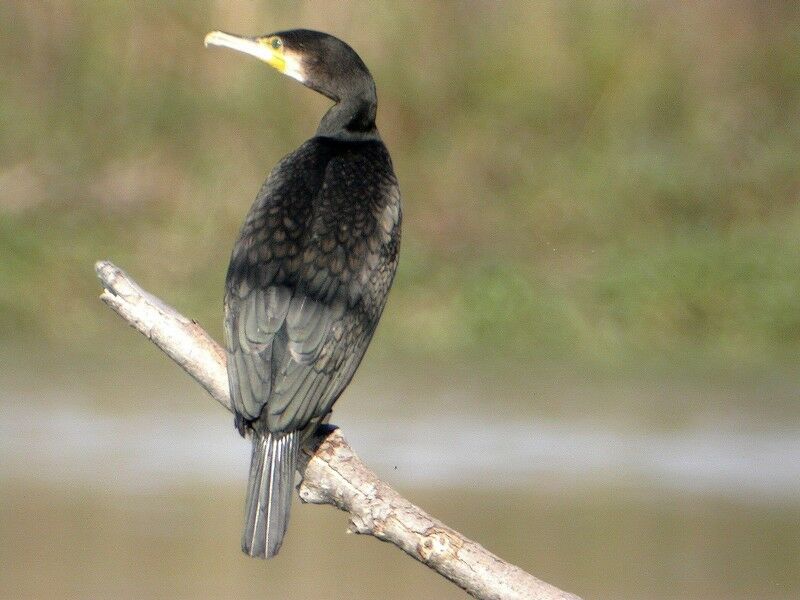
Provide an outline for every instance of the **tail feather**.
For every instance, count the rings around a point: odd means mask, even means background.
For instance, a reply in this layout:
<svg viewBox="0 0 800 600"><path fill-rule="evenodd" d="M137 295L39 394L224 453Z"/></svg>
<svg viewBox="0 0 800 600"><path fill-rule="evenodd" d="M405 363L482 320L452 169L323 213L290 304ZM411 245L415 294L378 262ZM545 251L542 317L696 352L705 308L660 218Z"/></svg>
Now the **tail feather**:
<svg viewBox="0 0 800 600"><path fill-rule="evenodd" d="M253 436L253 447L245 513L245 524L242 540L242 549L247 555L267 558L274 556L278 553L288 525L299 445L299 436L297 432L263 435L254 431Z"/></svg>

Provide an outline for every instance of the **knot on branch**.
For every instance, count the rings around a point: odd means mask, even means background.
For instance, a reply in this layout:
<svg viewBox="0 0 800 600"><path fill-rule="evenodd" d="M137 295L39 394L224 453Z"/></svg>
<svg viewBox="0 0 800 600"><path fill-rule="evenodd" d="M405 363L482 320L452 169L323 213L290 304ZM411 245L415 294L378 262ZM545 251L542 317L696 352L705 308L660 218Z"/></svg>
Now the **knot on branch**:
<svg viewBox="0 0 800 600"><path fill-rule="evenodd" d="M428 563L436 561L458 559L458 552L463 546L463 541L444 528L432 527L424 533L417 547L417 554L424 562Z"/></svg>

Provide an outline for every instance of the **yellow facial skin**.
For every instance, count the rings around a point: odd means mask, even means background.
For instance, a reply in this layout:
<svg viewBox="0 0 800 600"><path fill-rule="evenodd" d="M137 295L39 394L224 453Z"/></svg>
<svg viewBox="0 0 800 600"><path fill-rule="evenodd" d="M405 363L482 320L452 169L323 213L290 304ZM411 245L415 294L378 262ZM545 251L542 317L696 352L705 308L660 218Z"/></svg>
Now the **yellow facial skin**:
<svg viewBox="0 0 800 600"><path fill-rule="evenodd" d="M281 39L277 36L269 36L257 38L248 38L229 34L219 31L213 31L206 35L204 42L205 46L215 46L226 47L255 57L265 62L277 70L302 82L305 80L301 65L300 57L291 52L285 51Z"/></svg>

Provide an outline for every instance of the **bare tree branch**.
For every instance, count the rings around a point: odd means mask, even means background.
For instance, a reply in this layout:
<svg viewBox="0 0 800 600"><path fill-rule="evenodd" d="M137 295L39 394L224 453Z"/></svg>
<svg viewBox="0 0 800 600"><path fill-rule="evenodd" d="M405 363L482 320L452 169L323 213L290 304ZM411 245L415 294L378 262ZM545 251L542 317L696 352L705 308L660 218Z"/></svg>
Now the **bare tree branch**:
<svg viewBox="0 0 800 600"><path fill-rule="evenodd" d="M309 503L333 505L349 514L351 532L370 535L393 544L459 586L472 596L484 600L581 600L575 596L548 584L506 562L429 515L402 497L362 463L338 430L322 432L319 445L309 458L299 490L300 499ZM228 410L232 410L228 389L225 352L201 327L142 289L119 268L106 260L96 263L96 272L105 288L100 298L131 325L146 336L176 362Z"/></svg>

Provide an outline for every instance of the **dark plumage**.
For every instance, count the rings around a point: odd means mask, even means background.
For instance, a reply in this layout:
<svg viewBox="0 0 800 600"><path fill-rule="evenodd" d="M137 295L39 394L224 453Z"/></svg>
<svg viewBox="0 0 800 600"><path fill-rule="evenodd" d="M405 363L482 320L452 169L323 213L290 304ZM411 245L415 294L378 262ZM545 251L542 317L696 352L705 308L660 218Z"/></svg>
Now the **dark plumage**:
<svg viewBox="0 0 800 600"><path fill-rule="evenodd" d="M235 244L227 276L225 296L225 334L230 388L240 432L253 431L253 448L242 550L257 557L277 554L287 526L298 451L303 436L313 431L351 380L365 352L382 313L397 265L401 218L400 195L389 154L374 124L377 103L373 79L357 54L340 40L323 33L296 30L245 40L255 46L235 47L258 57L337 102L323 118L316 135L280 161L261 188ZM207 42L234 47L242 38L210 33ZM271 51L280 49L280 58Z"/></svg>

